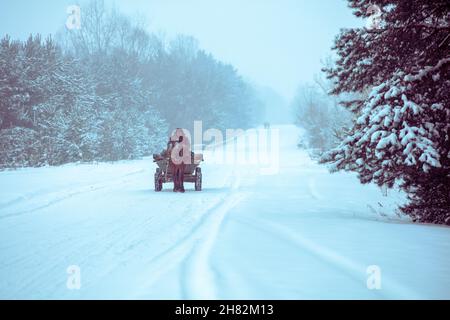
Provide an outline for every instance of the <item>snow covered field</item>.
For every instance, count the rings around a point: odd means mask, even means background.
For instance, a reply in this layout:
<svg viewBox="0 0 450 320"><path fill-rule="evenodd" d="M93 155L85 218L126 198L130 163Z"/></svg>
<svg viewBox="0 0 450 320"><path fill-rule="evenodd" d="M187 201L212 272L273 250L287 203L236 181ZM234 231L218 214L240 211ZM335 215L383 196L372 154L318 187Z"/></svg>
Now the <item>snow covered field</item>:
<svg viewBox="0 0 450 320"><path fill-rule="evenodd" d="M109 164L76 165L0 172L0 299L29 298L77 299L81 298L222 299L339 299L366 298L371 299L450 298L450 229L446 227L413 224L394 215L394 207L402 201L402 196L392 191L385 198L376 186L362 186L354 174L340 173L331 175L324 166L319 166L307 156L307 152L296 148L298 130L292 126L282 126L280 130L280 173L272 176L260 175L258 166L219 165L208 163L208 153L203 166L204 192L193 192L193 185L187 184L187 194L173 194L167 184L163 193L153 192L153 175L155 166L150 159ZM67 288L67 268L72 265L80 266L82 288L73 291ZM367 286L367 267L376 265L381 271L381 290L369 290Z"/></svg>

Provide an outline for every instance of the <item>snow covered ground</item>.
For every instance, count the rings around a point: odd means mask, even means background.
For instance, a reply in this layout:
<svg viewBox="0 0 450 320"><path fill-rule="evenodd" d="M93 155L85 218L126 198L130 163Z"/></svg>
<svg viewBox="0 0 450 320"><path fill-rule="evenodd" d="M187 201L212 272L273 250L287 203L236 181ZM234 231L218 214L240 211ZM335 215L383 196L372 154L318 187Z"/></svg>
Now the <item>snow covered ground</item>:
<svg viewBox="0 0 450 320"><path fill-rule="evenodd" d="M394 212L395 205L402 202L402 196L392 191L385 198L376 186L361 186L354 174L345 173L329 174L326 168L315 163L308 157L307 152L296 148L298 130L291 125L280 128L280 172L276 175L261 175L258 166L221 165L208 163L208 153L203 165L204 191L195 193L189 183L187 194L173 194L167 184L163 193L153 192L153 174L155 167L150 159L106 164L79 165L0 172L0 299L29 298L77 299L82 298L219 299L350 299L354 298L371 299L450 298L450 229L446 227L413 224L396 216ZM82 288L73 291L67 288L67 268L72 265L80 266ZM368 290L368 266L377 266L381 273L381 290Z"/></svg>

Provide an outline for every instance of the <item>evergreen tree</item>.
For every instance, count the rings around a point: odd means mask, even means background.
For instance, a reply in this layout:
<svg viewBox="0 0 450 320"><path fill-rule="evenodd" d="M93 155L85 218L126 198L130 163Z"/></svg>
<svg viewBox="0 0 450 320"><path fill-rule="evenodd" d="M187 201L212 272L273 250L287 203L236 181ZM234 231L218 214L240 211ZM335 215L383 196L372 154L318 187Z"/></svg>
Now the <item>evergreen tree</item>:
<svg viewBox="0 0 450 320"><path fill-rule="evenodd" d="M23 72L23 65L21 57L21 43L16 41L12 41L9 36L5 36L0 42L0 129L5 129L14 127L20 119L24 104L29 100L29 96L24 87Z"/></svg>
<svg viewBox="0 0 450 320"><path fill-rule="evenodd" d="M446 0L348 0L357 17L370 17L374 4L382 11L381 22L371 28L344 30L336 40L335 49L339 57L336 66L325 70L330 78L337 82L332 94L370 92L367 98L350 101L345 105L354 113L357 119L350 134L339 147L328 153L322 160L333 164L333 169L356 171L362 183L374 182L381 186L392 187L398 183L409 195L411 202L401 209L415 221L450 224L450 49L450 2Z"/></svg>

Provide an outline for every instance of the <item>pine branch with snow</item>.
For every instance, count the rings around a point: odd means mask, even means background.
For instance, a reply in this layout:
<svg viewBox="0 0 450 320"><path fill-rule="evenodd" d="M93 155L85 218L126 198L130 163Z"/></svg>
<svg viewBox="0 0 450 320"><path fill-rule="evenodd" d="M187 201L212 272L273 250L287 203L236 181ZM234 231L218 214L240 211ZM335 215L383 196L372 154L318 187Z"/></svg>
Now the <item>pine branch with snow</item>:
<svg viewBox="0 0 450 320"><path fill-rule="evenodd" d="M357 16L364 16L369 5L378 4L383 10L383 23L378 30L361 29L344 31L336 41L336 49L340 57L335 68L326 70L330 78L338 81L333 93L370 91L367 99L355 101L347 107L355 114L356 119L351 132L341 145L324 156L322 162L331 164L332 170L344 170L357 172L362 183L374 182L381 186L393 187L397 184L409 194L411 202L401 209L416 221L450 224L450 57L449 44L446 38L450 31L449 20L449 3L444 1L377 1L351 0L350 4Z"/></svg>

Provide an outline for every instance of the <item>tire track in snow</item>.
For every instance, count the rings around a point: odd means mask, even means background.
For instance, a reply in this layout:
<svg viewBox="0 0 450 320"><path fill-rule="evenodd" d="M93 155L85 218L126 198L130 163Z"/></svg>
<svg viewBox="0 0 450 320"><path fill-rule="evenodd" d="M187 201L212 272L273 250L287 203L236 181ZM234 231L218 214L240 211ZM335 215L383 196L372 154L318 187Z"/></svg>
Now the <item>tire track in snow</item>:
<svg viewBox="0 0 450 320"><path fill-rule="evenodd" d="M258 224L252 224L248 221L245 221L246 224L271 234L283 240L293 244L312 255L323 262L341 272L343 272L349 276L355 281L363 286L365 285L367 278L366 270L367 266L359 263L332 250L320 245L296 232L287 227L261 220ZM382 275L382 290L378 293L391 299L421 299L421 295L399 283L395 280L386 275Z"/></svg>
<svg viewBox="0 0 450 320"><path fill-rule="evenodd" d="M231 196L215 211L213 216L207 226L205 226L206 231L202 237L198 237L190 255L185 260L182 281L182 287L184 298L189 299L214 299L218 296L215 284L215 276L211 269L209 258L216 239L226 215L229 211L245 198L245 195L236 194Z"/></svg>
<svg viewBox="0 0 450 320"><path fill-rule="evenodd" d="M241 171L235 167L232 175L235 179L231 187L230 192L223 202L213 211L208 215L209 219L203 225L204 231L195 239L195 243L190 253L185 260L183 264L182 281L182 291L185 299L215 299L217 296L217 290L215 284L215 277L210 265L210 255L226 215L233 208L237 205L245 198L245 194L237 192L241 182Z"/></svg>
<svg viewBox="0 0 450 320"><path fill-rule="evenodd" d="M168 248L152 259L148 268L149 278L136 294L136 297L141 297L145 295L155 282L165 274L178 265L181 266L181 293L183 297L191 299L199 296L211 298L215 295L214 275L209 266L209 256L217 235L228 211L237 205L246 196L236 192L240 185L240 174L234 175L235 170L228 177L225 185L231 183L230 190L224 196L217 199L212 206L203 211L199 220L186 235L180 238Z"/></svg>
<svg viewBox="0 0 450 320"><path fill-rule="evenodd" d="M226 201L226 197L221 197L214 202L212 206L211 206L203 212L201 217L188 232L177 240L166 249L153 258L152 258L147 267L147 279L140 290L136 293L136 297L146 296L145 295L156 281L157 281L165 274L178 265L185 266L187 257L194 251L198 240L201 239L201 232L207 231L208 221L210 220L210 216L217 212ZM183 282L182 284L182 288L186 288ZM185 276L185 272L183 272L183 277Z"/></svg>
<svg viewBox="0 0 450 320"><path fill-rule="evenodd" d="M32 200L36 198L47 196L50 194L55 194L54 189L52 188L47 188L47 189L43 189L28 193L20 195L15 198L3 203L0 203L0 209L4 209L12 206L18 203L22 203L23 201L27 201ZM102 183L114 181L125 177L134 175L145 171L147 169L139 169L141 170L136 170L117 177L105 180L101 180L101 182L85 184L82 184L76 187L78 189L84 188L96 185ZM75 189L69 183L69 187L64 186L63 190L57 193L63 193L63 191L71 191L69 190Z"/></svg>
<svg viewBox="0 0 450 320"><path fill-rule="evenodd" d="M109 188L110 187L114 187L122 185L130 181L123 181L123 179L128 177L137 175L146 171L144 168L139 170L135 171L116 178L110 180L84 186L73 189L69 189L64 191L48 193L37 194L31 198L47 197L50 194L54 194L53 199L45 201L45 203L36 206L30 209L0 215L0 220L21 215L35 212L44 209L61 202L72 197ZM19 200L16 201L11 201L11 203L0 207L0 209L11 206ZM27 197L26 200L30 200Z"/></svg>

